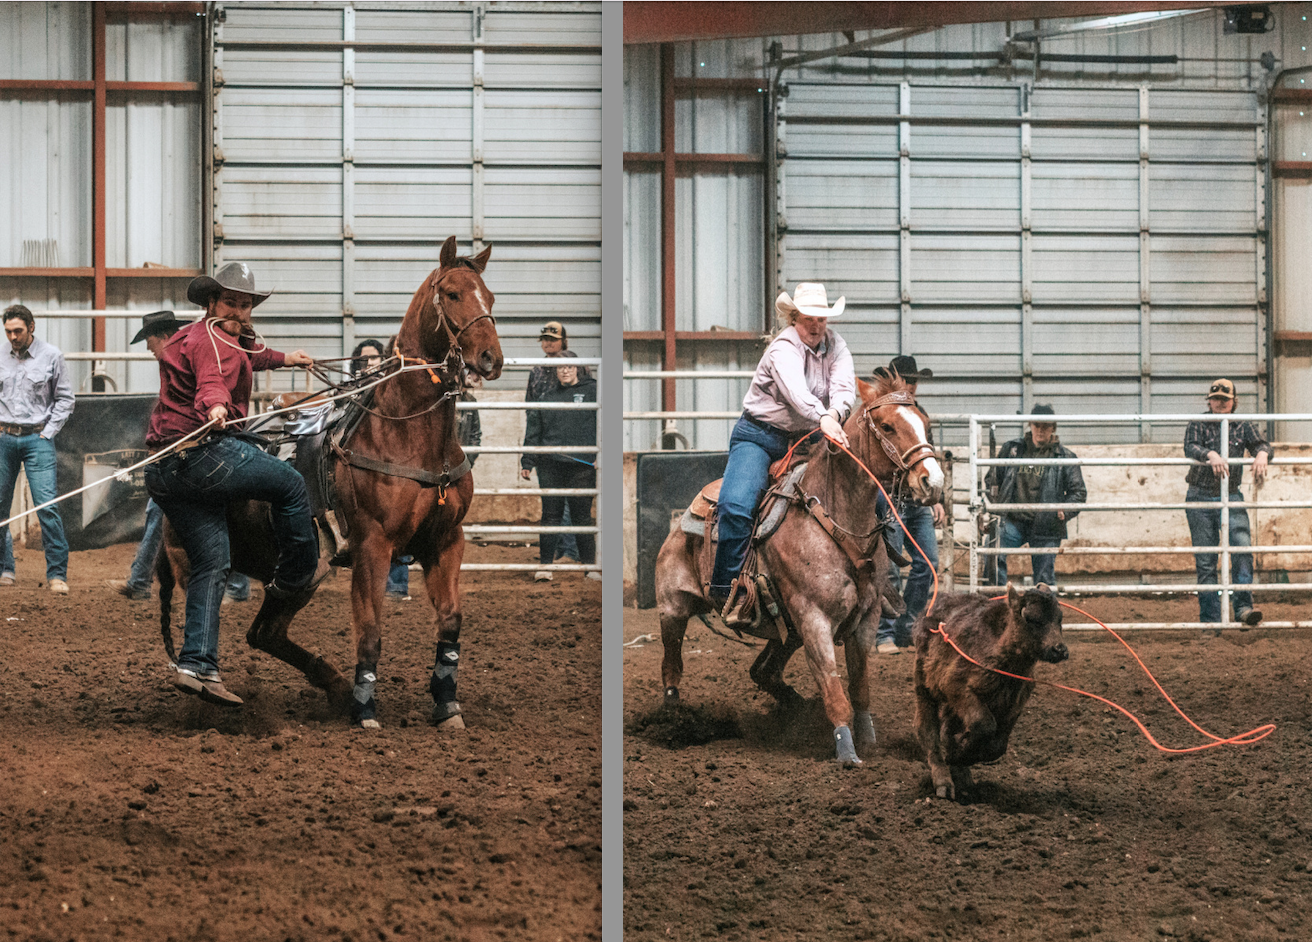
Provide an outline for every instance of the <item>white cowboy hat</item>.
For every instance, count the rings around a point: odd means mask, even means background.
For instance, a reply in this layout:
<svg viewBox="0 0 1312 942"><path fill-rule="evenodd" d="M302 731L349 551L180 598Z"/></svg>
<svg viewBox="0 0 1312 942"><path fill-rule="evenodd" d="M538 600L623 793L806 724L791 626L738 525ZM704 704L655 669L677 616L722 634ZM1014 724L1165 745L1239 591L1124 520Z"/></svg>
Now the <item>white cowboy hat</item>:
<svg viewBox="0 0 1312 942"><path fill-rule="evenodd" d="M796 313L814 317L836 318L842 314L845 307L845 297L840 296L831 308L828 304L826 290L822 283L798 283L791 299L787 292L781 292L776 301L776 313L780 316Z"/></svg>

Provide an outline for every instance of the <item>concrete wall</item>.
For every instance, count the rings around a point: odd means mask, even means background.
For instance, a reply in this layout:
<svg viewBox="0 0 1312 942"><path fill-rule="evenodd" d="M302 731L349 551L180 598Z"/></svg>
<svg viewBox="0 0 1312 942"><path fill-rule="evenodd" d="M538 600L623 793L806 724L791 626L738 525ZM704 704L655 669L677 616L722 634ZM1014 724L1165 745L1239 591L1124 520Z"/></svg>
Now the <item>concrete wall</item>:
<svg viewBox="0 0 1312 942"><path fill-rule="evenodd" d="M1070 537L1064 545L1085 547L1190 546L1189 534L1183 510L1084 512L1070 523ZM1184 466L1103 467L1082 469L1091 502L1183 502L1186 490ZM1193 573L1193 558L1188 554L1139 557L1094 554L1086 556L1057 556L1058 575L1090 576L1104 574L1117 576L1141 575L1151 579L1171 573ZM1261 509L1249 511L1255 545L1312 544L1312 508L1289 509ZM1271 467L1266 483L1255 492L1248 469L1242 491L1248 500L1312 500L1312 466ZM624 580L626 605L632 603L637 577L637 524L636 453L624 455ZM1078 447L1080 457L1184 457L1180 443ZM1275 554L1255 558L1258 571L1312 572L1312 554ZM1276 457L1312 458L1312 444L1275 444ZM968 545L971 525L964 503L956 507L955 539ZM1014 557L1008 566L1014 576L1029 574L1028 557ZM958 489L968 486L968 465L959 461L955 468ZM959 550L957 573L967 573L968 554Z"/></svg>

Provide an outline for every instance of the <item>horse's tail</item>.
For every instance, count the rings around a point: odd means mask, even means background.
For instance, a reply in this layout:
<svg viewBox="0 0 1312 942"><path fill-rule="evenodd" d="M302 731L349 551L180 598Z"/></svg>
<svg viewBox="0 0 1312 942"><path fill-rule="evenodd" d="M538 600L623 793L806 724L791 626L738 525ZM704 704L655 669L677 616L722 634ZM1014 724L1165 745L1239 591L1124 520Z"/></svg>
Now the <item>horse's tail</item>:
<svg viewBox="0 0 1312 942"><path fill-rule="evenodd" d="M176 582L167 547L162 547L157 559L156 572L159 582L160 624L164 648L171 663L176 663L176 654L171 629L171 601Z"/></svg>

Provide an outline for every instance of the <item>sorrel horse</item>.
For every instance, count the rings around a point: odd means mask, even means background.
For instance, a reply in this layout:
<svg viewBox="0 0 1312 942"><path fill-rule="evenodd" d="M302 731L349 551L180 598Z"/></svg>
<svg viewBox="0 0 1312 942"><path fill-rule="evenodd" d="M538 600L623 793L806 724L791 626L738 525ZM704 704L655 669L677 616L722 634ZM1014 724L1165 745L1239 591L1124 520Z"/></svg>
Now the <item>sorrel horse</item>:
<svg viewBox="0 0 1312 942"><path fill-rule="evenodd" d="M902 379L894 374L870 384L857 380L861 403L843 426L850 443L850 455L823 439L811 447L800 483L801 498L790 508L776 532L757 547L759 569L773 581L792 627L785 642L769 624L758 634L769 641L750 671L758 686L786 705L798 696L782 679L783 668L798 647L803 647L835 733L837 757L843 765L861 765L857 750L875 743L867 675L868 658L884 601L892 592L887 580L887 558L876 501L878 488L852 456L857 456L891 493L900 477L918 500L928 504L939 500L945 478L928 441L925 419ZM673 529L658 554L655 577L664 653L662 673L666 704L678 702L683 669L682 648L688 618L712 611L702 588L698 562L705 538ZM835 643L843 643L848 674L848 692L843 691L836 664ZM834 526L834 537L820 521L825 513Z"/></svg>
<svg viewBox="0 0 1312 942"><path fill-rule="evenodd" d="M352 572L352 618L356 665L353 684L335 666L289 639L287 632L294 615L311 600L313 589L287 600L267 594L247 634L247 643L296 667L340 709L348 707L356 725L378 729L375 687L382 642L381 624L387 574L393 557L409 553L422 565L427 592L436 612L436 659L429 687L434 700L433 719L436 724L463 729L456 687L461 625L460 569L464 547L462 522L473 498L474 483L456 436L456 405L464 368L493 380L501 374L503 357L491 311L495 298L482 279L492 247L472 257L457 257L454 235L442 245L438 266L416 290L396 338L397 370L378 386L359 423L333 452L331 475L349 541ZM267 505L250 502L229 508L232 567L266 583L272 578L276 555ZM172 656L169 617L173 581L186 585L186 558L173 535L166 538L172 572L164 583L169 564L161 564L161 626Z"/></svg>

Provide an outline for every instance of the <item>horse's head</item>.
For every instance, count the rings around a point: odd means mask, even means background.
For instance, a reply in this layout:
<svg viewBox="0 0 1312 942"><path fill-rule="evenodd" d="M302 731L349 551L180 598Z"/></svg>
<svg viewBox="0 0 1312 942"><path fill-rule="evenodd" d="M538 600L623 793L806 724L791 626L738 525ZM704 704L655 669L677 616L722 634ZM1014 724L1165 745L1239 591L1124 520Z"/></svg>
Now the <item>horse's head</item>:
<svg viewBox="0 0 1312 942"><path fill-rule="evenodd" d="M879 477L903 474L915 498L924 504L933 504L941 498L945 477L928 440L926 418L916 405L914 396L897 373L878 377L874 385L857 380L861 404L848 426L850 437L853 432L866 439L867 463Z"/></svg>
<svg viewBox="0 0 1312 942"><path fill-rule="evenodd" d="M468 368L486 379L495 379L500 376L504 360L492 313L495 297L481 279L492 250L490 246L474 257L459 257L456 253L456 236L451 236L443 244L439 259L439 267L430 274L413 298L398 343L399 351L403 339L407 346L417 344L420 355L432 360L444 360L453 348L457 350Z"/></svg>

